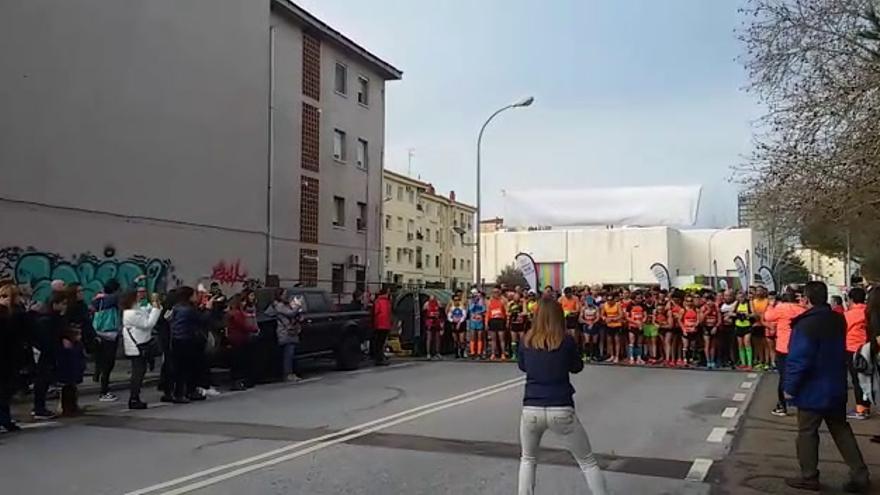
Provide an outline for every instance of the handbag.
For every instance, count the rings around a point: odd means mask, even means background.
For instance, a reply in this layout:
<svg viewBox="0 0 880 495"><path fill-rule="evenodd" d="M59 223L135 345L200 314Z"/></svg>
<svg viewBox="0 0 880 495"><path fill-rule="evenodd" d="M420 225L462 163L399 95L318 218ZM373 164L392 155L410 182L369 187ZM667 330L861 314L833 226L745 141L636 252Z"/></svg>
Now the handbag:
<svg viewBox="0 0 880 495"><path fill-rule="evenodd" d="M135 344L139 352L139 356L148 359L152 359L160 356L162 352L157 339L152 337L151 337L149 341L142 343L138 343L131 333L130 329L127 329L128 336Z"/></svg>

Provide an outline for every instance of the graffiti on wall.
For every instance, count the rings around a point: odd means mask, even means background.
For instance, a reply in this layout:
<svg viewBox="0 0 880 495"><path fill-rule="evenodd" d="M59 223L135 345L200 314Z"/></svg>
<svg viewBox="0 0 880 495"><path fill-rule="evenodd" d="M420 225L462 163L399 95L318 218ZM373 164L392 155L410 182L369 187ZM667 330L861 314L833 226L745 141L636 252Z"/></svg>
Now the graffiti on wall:
<svg viewBox="0 0 880 495"><path fill-rule="evenodd" d="M152 292L163 292L168 289L180 285L180 281L174 274L174 267L171 260L154 258L137 255L126 258L119 258L112 247L106 247L101 257L90 253L76 254L66 258L56 253L36 250L35 248L8 247L0 249L0 279L13 279L18 285L29 287L34 301L46 301L51 294L51 280L62 280L67 283L78 283L83 287L87 300L102 290L104 284L115 279L123 290L136 287L135 279L144 275L147 289Z"/></svg>
<svg viewBox="0 0 880 495"><path fill-rule="evenodd" d="M240 260L236 260L232 262L228 262L221 260L212 267L211 279L225 285L244 284L248 279L248 271L243 268Z"/></svg>

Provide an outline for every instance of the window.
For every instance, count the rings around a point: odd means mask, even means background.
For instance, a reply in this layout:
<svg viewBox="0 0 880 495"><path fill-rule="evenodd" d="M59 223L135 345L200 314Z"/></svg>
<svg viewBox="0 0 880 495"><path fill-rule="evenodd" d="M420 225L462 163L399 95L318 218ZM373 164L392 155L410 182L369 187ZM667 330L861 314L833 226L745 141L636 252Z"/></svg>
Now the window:
<svg viewBox="0 0 880 495"><path fill-rule="evenodd" d="M415 191L410 188L408 188L408 200L411 204L415 202Z"/></svg>
<svg viewBox="0 0 880 495"><path fill-rule="evenodd" d="M440 256L438 255L436 256L435 257L435 268L439 268L440 266Z"/></svg>
<svg viewBox="0 0 880 495"><path fill-rule="evenodd" d="M334 129L333 146L333 153L334 159L341 161L346 161L346 133L343 131L338 129Z"/></svg>
<svg viewBox="0 0 880 495"><path fill-rule="evenodd" d="M451 232L450 234L451 242L452 246L457 246L456 239L457 234L455 232Z"/></svg>
<svg viewBox="0 0 880 495"><path fill-rule="evenodd" d="M336 92L343 95L347 95L347 68L344 64L337 62L335 66L335 85L334 87Z"/></svg>
<svg viewBox="0 0 880 495"><path fill-rule="evenodd" d="M359 76L358 79L358 95L357 93L358 103L364 105L369 105L369 80L363 76Z"/></svg>
<svg viewBox="0 0 880 495"><path fill-rule="evenodd" d="M430 255L425 254L425 262L424 264L425 268L431 267L430 266Z"/></svg>
<svg viewBox="0 0 880 495"><path fill-rule="evenodd" d="M435 235L435 240L437 244L440 244L441 242L441 233L442 232L438 231L436 237Z"/></svg>
<svg viewBox="0 0 880 495"><path fill-rule="evenodd" d="M432 241L431 240L431 231L428 227L425 232L425 240L428 242Z"/></svg>
<svg viewBox="0 0 880 495"><path fill-rule="evenodd" d="M345 224L345 199L334 195L333 225L336 226L343 227Z"/></svg>
<svg viewBox="0 0 880 495"><path fill-rule="evenodd" d="M318 108L303 102L301 116L302 123L301 136L301 168L315 172L319 172L320 146L320 114Z"/></svg>
<svg viewBox="0 0 880 495"><path fill-rule="evenodd" d="M385 254L385 260L386 262L391 260L391 248L386 246L384 250Z"/></svg>
<svg viewBox="0 0 880 495"><path fill-rule="evenodd" d="M408 252L408 263L411 264L413 263L413 252L414 251L410 250Z"/></svg>
<svg viewBox="0 0 880 495"><path fill-rule="evenodd" d="M403 201L403 186L398 186L397 193L397 200L399 201Z"/></svg>
<svg viewBox="0 0 880 495"><path fill-rule="evenodd" d="M398 215L397 220L398 230L402 231L404 227L403 218L399 216Z"/></svg>
<svg viewBox="0 0 880 495"><path fill-rule="evenodd" d="M340 264L333 264L331 272L331 292L334 294L341 294L344 292L345 280L345 269L344 265Z"/></svg>
<svg viewBox="0 0 880 495"><path fill-rule="evenodd" d="M464 270L465 262L464 264L464 259L460 259L459 261L459 265L460 269Z"/></svg>
<svg viewBox="0 0 880 495"><path fill-rule="evenodd" d="M358 138L358 143L357 150L356 165L360 168L366 170L368 167L368 143L366 140Z"/></svg>
<svg viewBox="0 0 880 495"><path fill-rule="evenodd" d="M420 247L417 247L416 250L415 254L416 262L416 268L421 269L423 268L422 257L422 251Z"/></svg>
<svg viewBox="0 0 880 495"><path fill-rule="evenodd" d="M390 184L386 184L385 187L385 198L390 199L392 196L392 185Z"/></svg>
<svg viewBox="0 0 880 495"><path fill-rule="evenodd" d="M358 268L355 272L355 290L363 292L366 288L366 272L365 268Z"/></svg>
<svg viewBox="0 0 880 495"><path fill-rule="evenodd" d="M407 233L409 234L413 234L415 229L414 225L414 221L411 219L410 218L407 222Z"/></svg>
<svg viewBox="0 0 880 495"><path fill-rule="evenodd" d="M319 39L307 34L303 34L302 73L302 89L304 95L315 100L320 100L320 92L321 44Z"/></svg>
<svg viewBox="0 0 880 495"><path fill-rule="evenodd" d="M304 249L300 248L300 257L299 278L302 285L308 287L313 287L317 285L318 261L318 255L317 250L311 249Z"/></svg>
<svg viewBox="0 0 880 495"><path fill-rule="evenodd" d="M365 231L367 228L367 207L366 203L358 202L357 204L358 208L357 229L360 231Z"/></svg>
<svg viewBox="0 0 880 495"><path fill-rule="evenodd" d="M402 259L402 248L397 248L397 255L396 257L397 263L401 263Z"/></svg>
<svg viewBox="0 0 880 495"><path fill-rule="evenodd" d="M431 203L427 203L426 206L426 215L428 215L428 216L432 215L432 205Z"/></svg>
<svg viewBox="0 0 880 495"><path fill-rule="evenodd" d="M456 258L452 258L452 269L455 270L457 269L457 262Z"/></svg>
<svg viewBox="0 0 880 495"><path fill-rule="evenodd" d="M310 243L318 243L319 204L319 180L301 175L300 210L300 241Z"/></svg>
<svg viewBox="0 0 880 495"><path fill-rule="evenodd" d="M386 215L385 218L385 229L390 231L392 222L392 218L390 215Z"/></svg>
<svg viewBox="0 0 880 495"><path fill-rule="evenodd" d="M471 264L472 262L469 258L466 262L467 266L467 270L471 270Z"/></svg>

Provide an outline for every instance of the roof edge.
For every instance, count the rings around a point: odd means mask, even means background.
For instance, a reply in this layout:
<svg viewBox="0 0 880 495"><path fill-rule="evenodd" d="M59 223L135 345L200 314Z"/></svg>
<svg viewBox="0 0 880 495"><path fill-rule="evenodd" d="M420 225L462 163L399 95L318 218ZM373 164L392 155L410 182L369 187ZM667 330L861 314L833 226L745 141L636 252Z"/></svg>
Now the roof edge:
<svg viewBox="0 0 880 495"><path fill-rule="evenodd" d="M277 5L284 8L286 11L297 18L306 25L320 32L325 36L347 49L360 56L375 67L386 80L401 80L403 72L392 65L367 50L352 40L330 26L290 0L271 0L273 5Z"/></svg>

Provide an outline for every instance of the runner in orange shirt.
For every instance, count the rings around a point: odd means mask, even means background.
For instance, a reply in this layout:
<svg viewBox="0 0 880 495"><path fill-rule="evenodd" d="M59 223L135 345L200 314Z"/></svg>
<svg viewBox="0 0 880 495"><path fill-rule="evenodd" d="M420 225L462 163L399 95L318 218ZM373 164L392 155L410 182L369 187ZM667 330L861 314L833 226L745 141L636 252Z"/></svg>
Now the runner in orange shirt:
<svg viewBox="0 0 880 495"><path fill-rule="evenodd" d="M622 333L625 314L621 305L617 298L617 293L610 293L607 301L601 306L601 317L607 330L607 338L608 342L606 348L609 352L610 356L608 362L616 365L619 361L621 346L621 331Z"/></svg>

